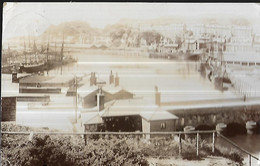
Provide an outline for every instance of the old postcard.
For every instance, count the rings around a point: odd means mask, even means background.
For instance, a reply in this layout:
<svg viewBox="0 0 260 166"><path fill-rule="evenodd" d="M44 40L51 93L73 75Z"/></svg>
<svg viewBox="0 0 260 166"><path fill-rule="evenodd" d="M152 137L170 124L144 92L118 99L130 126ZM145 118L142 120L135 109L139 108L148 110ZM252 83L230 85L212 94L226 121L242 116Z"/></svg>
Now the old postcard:
<svg viewBox="0 0 260 166"><path fill-rule="evenodd" d="M2 29L1 84L1 165L55 166L60 165L112 165L129 165L209 166L244 165L253 166L260 165L260 16L260 3L101 3L19 3L4 3Z"/></svg>

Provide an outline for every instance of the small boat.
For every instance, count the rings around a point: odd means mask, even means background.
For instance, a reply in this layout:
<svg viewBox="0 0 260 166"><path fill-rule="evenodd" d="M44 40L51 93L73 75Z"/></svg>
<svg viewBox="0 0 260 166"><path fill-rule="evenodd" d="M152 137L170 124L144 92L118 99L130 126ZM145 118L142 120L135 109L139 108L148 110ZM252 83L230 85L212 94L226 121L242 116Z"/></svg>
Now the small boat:
<svg viewBox="0 0 260 166"><path fill-rule="evenodd" d="M191 52L186 53L185 58L186 60L190 60L197 61L200 59L203 54L203 52L201 51L197 51L190 53Z"/></svg>

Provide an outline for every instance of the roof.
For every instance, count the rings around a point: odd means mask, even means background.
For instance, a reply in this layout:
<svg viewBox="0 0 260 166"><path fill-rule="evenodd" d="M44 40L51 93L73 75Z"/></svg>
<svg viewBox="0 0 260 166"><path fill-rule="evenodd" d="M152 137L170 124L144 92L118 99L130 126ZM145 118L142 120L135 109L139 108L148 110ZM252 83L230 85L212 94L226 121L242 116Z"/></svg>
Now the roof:
<svg viewBox="0 0 260 166"><path fill-rule="evenodd" d="M145 119L149 121L159 120L178 119L178 117L168 112L164 109L155 105L148 105L144 99L139 99L141 98L137 99L119 100L117 100L111 101L104 110L104 111L101 112L101 116L104 117L123 116L128 116L139 115L143 117Z"/></svg>
<svg viewBox="0 0 260 166"><path fill-rule="evenodd" d="M159 107L155 109L154 110L145 112L141 112L140 116L146 120L149 121L164 120L179 119L178 117L168 112L162 108L160 107Z"/></svg>
<svg viewBox="0 0 260 166"><path fill-rule="evenodd" d="M81 117L83 125L84 124L98 124L103 123L103 121L101 117L98 112L89 112L85 113L81 113Z"/></svg>
<svg viewBox="0 0 260 166"><path fill-rule="evenodd" d="M88 95L94 91L98 89L98 87L94 85L90 86L87 82L86 84L82 86L77 89L77 93L82 96L83 96L83 97Z"/></svg>
<svg viewBox="0 0 260 166"><path fill-rule="evenodd" d="M108 84L110 85L106 85L102 87L102 90L104 90L112 94L116 93L122 90L123 90L123 88L119 86L115 86L114 84Z"/></svg>
<svg viewBox="0 0 260 166"><path fill-rule="evenodd" d="M89 81L87 83L82 86L78 88L78 93L82 96L86 96L94 91L98 89L98 86L94 85L90 86ZM128 91L124 89L120 86L116 86L113 84L107 84L103 86L102 85L102 90L111 94L114 94L121 91L122 90L124 90L128 92ZM102 81L104 80L99 80Z"/></svg>
<svg viewBox="0 0 260 166"><path fill-rule="evenodd" d="M228 54L224 54L224 61L228 61L241 62L247 62L256 63L254 62L259 63L260 61L260 57L257 53L253 53L247 52L245 53L240 53Z"/></svg>
<svg viewBox="0 0 260 166"><path fill-rule="evenodd" d="M45 76L33 75L31 76L30 76L23 78L19 80L19 83L57 83L55 84L62 83L66 83L72 80L73 79L75 78L71 76Z"/></svg>
<svg viewBox="0 0 260 166"><path fill-rule="evenodd" d="M150 110L148 109L154 106L149 106L146 104L145 104L143 99L127 99L125 100L114 100L109 103L102 112L102 117L120 116L127 116L138 115L142 112L140 111L148 110Z"/></svg>

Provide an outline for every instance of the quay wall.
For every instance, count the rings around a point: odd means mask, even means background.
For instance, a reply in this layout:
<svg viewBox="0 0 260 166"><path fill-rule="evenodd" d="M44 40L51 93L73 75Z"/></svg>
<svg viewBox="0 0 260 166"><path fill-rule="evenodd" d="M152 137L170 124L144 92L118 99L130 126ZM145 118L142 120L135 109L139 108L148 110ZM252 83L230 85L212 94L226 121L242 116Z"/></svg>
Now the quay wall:
<svg viewBox="0 0 260 166"><path fill-rule="evenodd" d="M205 108L197 108L177 110L173 110L169 111L179 117L179 118L176 123L176 128L177 130L181 130L186 126L192 126L196 127L201 125L214 126L215 126L219 123L226 123L224 124L235 123L244 124L248 121L252 121L251 120L256 122L260 121L260 104L250 105L248 105L244 104L246 105L230 106L211 107Z"/></svg>

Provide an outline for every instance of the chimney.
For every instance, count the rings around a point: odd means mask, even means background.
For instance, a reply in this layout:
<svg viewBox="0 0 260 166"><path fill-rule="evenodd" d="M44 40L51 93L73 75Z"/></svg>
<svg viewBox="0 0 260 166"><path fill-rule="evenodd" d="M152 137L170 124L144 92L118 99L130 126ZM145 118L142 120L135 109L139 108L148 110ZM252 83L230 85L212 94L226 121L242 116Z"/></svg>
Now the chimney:
<svg viewBox="0 0 260 166"><path fill-rule="evenodd" d="M102 88L99 88L97 95L97 102L98 112L99 112L104 109L104 104L105 102L104 97L105 97L103 93L102 92Z"/></svg>
<svg viewBox="0 0 260 166"><path fill-rule="evenodd" d="M95 85L96 85L96 79L95 72L91 72L90 82L90 86Z"/></svg>
<svg viewBox="0 0 260 166"><path fill-rule="evenodd" d="M113 84L114 82L114 76L112 72L112 69L109 77L109 84Z"/></svg>
<svg viewBox="0 0 260 166"><path fill-rule="evenodd" d="M119 86L119 80L118 73L116 73L115 82L115 87Z"/></svg>
<svg viewBox="0 0 260 166"><path fill-rule="evenodd" d="M13 73L12 74L12 83L17 83L18 82L17 73L15 72Z"/></svg>
<svg viewBox="0 0 260 166"><path fill-rule="evenodd" d="M161 95L159 91L158 93L158 88L159 87L155 86L155 104L159 106L160 106L161 102Z"/></svg>
<svg viewBox="0 0 260 166"><path fill-rule="evenodd" d="M95 73L95 71L93 74L93 82L95 86L96 84L97 79Z"/></svg>
<svg viewBox="0 0 260 166"><path fill-rule="evenodd" d="M94 85L93 84L93 73L91 71L90 82L90 86Z"/></svg>

